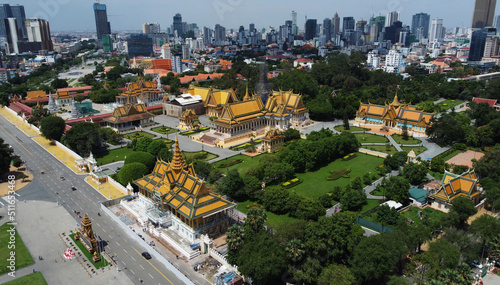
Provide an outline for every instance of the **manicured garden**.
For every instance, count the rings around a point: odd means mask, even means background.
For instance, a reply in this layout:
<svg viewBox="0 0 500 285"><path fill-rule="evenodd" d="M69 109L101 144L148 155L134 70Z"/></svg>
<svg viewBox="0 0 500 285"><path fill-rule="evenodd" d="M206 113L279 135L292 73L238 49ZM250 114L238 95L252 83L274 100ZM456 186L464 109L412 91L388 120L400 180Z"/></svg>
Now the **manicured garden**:
<svg viewBox="0 0 500 285"><path fill-rule="evenodd" d="M376 207L381 204L379 200L375 199L367 199L367 204L363 205L362 210L361 208L361 213L363 213L372 209Z"/></svg>
<svg viewBox="0 0 500 285"><path fill-rule="evenodd" d="M427 149L427 148L423 146L420 146L416 147L401 147L403 151L408 153L412 150L414 151L417 156L422 153L426 151Z"/></svg>
<svg viewBox="0 0 500 285"><path fill-rule="evenodd" d="M446 100L438 104L441 108L443 111L454 108L455 107L465 102L461 100Z"/></svg>
<svg viewBox="0 0 500 285"><path fill-rule="evenodd" d="M27 275L20 277L17 278L2 284L6 285L46 285L48 284L44 277L43 277L42 273L37 271L38 272L31 273Z"/></svg>
<svg viewBox="0 0 500 285"><path fill-rule="evenodd" d="M99 257L102 259L96 263L93 262L93 255L85 248L80 240L75 240L74 238L75 234L70 234L72 235L69 235L72 241L77 245L80 250L85 256L85 260L82 260L84 265L85 264L91 264L97 269L99 269L108 265L108 263L106 259L100 254L99 253ZM82 258L80 257L75 257L78 258Z"/></svg>
<svg viewBox="0 0 500 285"><path fill-rule="evenodd" d="M220 168L221 164L227 163L234 160L242 160L242 162L228 167L226 168L222 168L220 169L224 172L228 172L226 170L237 169L240 174L244 175L254 168L259 164L259 161L263 156L274 155L272 154L265 153L254 157L252 157L242 154L240 154L227 158L216 163L216 167Z"/></svg>
<svg viewBox="0 0 500 285"><path fill-rule="evenodd" d="M292 188L297 194L312 198L317 198L320 196L332 191L335 186L345 187L353 179L357 177L363 177L364 174L370 172L377 175L376 167L383 163L384 158L381 158L361 153L357 153L357 156L351 160L345 161L338 159L326 166L315 171L303 173L297 173L296 177L304 181L300 184ZM326 178L332 175L331 171L341 171L345 169L349 169L348 177L341 177L333 181L328 181Z"/></svg>
<svg viewBox="0 0 500 285"><path fill-rule="evenodd" d="M151 138L155 137L154 135L147 132L141 131L139 132L135 132L124 135L124 137L130 140L136 139L139 140L141 138L146 137Z"/></svg>
<svg viewBox="0 0 500 285"><path fill-rule="evenodd" d="M358 141L363 144L364 143L387 143L389 140L384 136L377 135L366 133L358 133L354 134Z"/></svg>
<svg viewBox="0 0 500 285"><path fill-rule="evenodd" d="M251 143L249 142L235 146L229 148L234 151L239 151L244 150L250 146L251 146ZM261 143L261 139L260 139L253 141L254 146Z"/></svg>
<svg viewBox="0 0 500 285"><path fill-rule="evenodd" d="M208 152L205 151L201 152L186 152L182 151L182 153L185 159L186 160L190 161L199 160L209 161L218 157L218 155Z"/></svg>
<svg viewBox="0 0 500 285"><path fill-rule="evenodd" d="M279 225L287 222L295 220L295 218L289 216L288 214L284 215L278 215L268 211L265 211L267 215L267 218L266 225L270 226L271 228L275 228ZM237 204L237 210L238 210L246 215L249 209L247 207L258 203L254 202L248 200Z"/></svg>
<svg viewBox="0 0 500 285"><path fill-rule="evenodd" d="M349 130L345 130L344 126L339 125L334 127L335 130L341 132L354 132L363 131L367 131L371 130L367 128L356 127L351 125Z"/></svg>
<svg viewBox="0 0 500 285"><path fill-rule="evenodd" d="M161 127L156 127L151 129L151 131L161 134L166 135L173 133L179 132L178 131L177 129L164 126L159 126Z"/></svg>
<svg viewBox="0 0 500 285"><path fill-rule="evenodd" d="M12 227L6 223L0 226L0 244L2 245L0 248L0 257L2 257L0 261L0 276L11 271L6 267L10 265L10 260L6 260L11 257L10 252L15 250L15 266L16 270L17 270L35 263L28 250L22 240L17 231L15 233L15 249L9 249L8 247L10 239L10 233L8 230Z"/></svg>
<svg viewBox="0 0 500 285"><path fill-rule="evenodd" d="M408 137L408 140L404 140L402 135L397 134L393 134L391 137L397 142L395 143L409 145L414 145L422 143L422 141L414 138L411 136Z"/></svg>
<svg viewBox="0 0 500 285"><path fill-rule="evenodd" d="M107 150L109 151L94 154L95 159L96 158L98 165L103 165L118 161L124 161L126 156L131 154L135 151L131 148L123 147L117 149L111 150Z"/></svg>
<svg viewBox="0 0 500 285"><path fill-rule="evenodd" d="M377 145L369 145L367 146L361 146L361 148L364 148L370 150L384 153L392 155L396 153L397 153L397 151L395 147L391 145L390 145L388 150L387 146Z"/></svg>
<svg viewBox="0 0 500 285"><path fill-rule="evenodd" d="M179 133L181 135L187 136L191 135L205 131L209 130L211 128L209 127L203 127L198 129L192 130L191 130Z"/></svg>
<svg viewBox="0 0 500 285"><path fill-rule="evenodd" d="M410 219L416 223L423 223L425 218L426 219L432 221L430 222L441 221L444 217L447 214L441 211L428 207L421 209L415 206L413 206L403 212L401 212L401 216L405 218L409 218ZM422 211L423 218L421 220L418 214L419 211Z"/></svg>

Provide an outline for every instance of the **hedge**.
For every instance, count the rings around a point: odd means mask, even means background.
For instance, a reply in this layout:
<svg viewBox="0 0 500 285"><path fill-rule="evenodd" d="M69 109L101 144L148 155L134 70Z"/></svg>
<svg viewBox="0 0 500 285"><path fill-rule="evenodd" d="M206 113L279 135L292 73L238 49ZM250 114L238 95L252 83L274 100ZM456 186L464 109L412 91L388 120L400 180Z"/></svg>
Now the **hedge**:
<svg viewBox="0 0 500 285"><path fill-rule="evenodd" d="M340 171L329 171L333 174L329 176L328 175L327 180L332 181L330 180L335 180L342 177L347 178L349 178L349 176L348 174L352 171L349 169L344 169Z"/></svg>
<svg viewBox="0 0 500 285"><path fill-rule="evenodd" d="M356 157L357 155L356 153L352 153L348 155L343 157L342 159L343 161L347 161L352 159Z"/></svg>
<svg viewBox="0 0 500 285"><path fill-rule="evenodd" d="M223 163L219 165L219 168L224 168L232 166L240 163L244 161L241 159L235 159L237 160L228 161L230 162Z"/></svg>
<svg viewBox="0 0 500 285"><path fill-rule="evenodd" d="M298 178L294 178L294 179L288 181L281 184L283 185L280 185L284 188L290 188L295 186L303 182L304 181Z"/></svg>

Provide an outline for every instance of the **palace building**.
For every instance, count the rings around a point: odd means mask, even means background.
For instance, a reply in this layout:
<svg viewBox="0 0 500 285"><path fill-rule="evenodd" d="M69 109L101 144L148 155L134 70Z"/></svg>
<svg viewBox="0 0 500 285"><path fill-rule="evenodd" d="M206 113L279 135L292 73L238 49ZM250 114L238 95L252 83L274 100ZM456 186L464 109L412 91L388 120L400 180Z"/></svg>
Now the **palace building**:
<svg viewBox="0 0 500 285"><path fill-rule="evenodd" d="M416 134L425 135L425 131L430 126L433 113L427 113L417 110L417 107L409 104L403 104L399 102L397 93L392 103L383 105L377 105L369 103L367 104L361 104L356 114L355 122L361 124L379 125L387 130L393 129L397 129L401 130L404 126L406 124L408 131Z"/></svg>
<svg viewBox="0 0 500 285"><path fill-rule="evenodd" d="M112 116L105 118L104 119L105 124L116 132L122 132L136 129L148 126L155 124L153 119L154 115L148 112L144 104L136 104L128 103L124 106L115 108Z"/></svg>
<svg viewBox="0 0 500 285"><path fill-rule="evenodd" d="M204 234L213 237L225 233L229 225L229 214L235 204L212 192L196 174L192 164L187 165L182 155L176 138L173 158L171 163L159 160L156 164L152 173L133 182L139 189L140 200L150 209L154 208L159 213L157 221L153 217L149 218L153 223L167 225L168 230L173 230L178 235L192 243Z"/></svg>
<svg viewBox="0 0 500 285"><path fill-rule="evenodd" d="M153 81L145 81L140 75L138 81L127 85L127 89L120 95L116 97L116 103L124 105L128 102L135 103L143 104L147 107L148 106L152 106L156 104L161 104L166 93L161 89L161 84L157 78L156 82Z"/></svg>
<svg viewBox="0 0 500 285"><path fill-rule="evenodd" d="M271 130L267 132L265 136L262 139L262 143L261 152L265 152L272 153L277 152L284 144L284 136L279 130L275 129L271 129Z"/></svg>
<svg viewBox="0 0 500 285"><path fill-rule="evenodd" d="M474 170L469 170L460 175L454 174L450 172L446 171L440 184L437 188L430 192L428 199L431 207L447 212L448 212L451 207L453 200L458 197L465 197L473 201L475 206L481 201L482 197L481 189L478 186L478 180L475 174Z"/></svg>

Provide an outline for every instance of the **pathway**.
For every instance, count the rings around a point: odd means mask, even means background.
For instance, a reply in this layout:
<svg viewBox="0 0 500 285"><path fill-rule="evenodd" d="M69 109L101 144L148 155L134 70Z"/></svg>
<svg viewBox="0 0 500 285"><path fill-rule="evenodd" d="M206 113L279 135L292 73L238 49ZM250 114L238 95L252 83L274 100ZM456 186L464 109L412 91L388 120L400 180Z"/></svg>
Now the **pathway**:
<svg viewBox="0 0 500 285"><path fill-rule="evenodd" d="M395 170L389 173L375 181L371 184L365 187L364 188L365 194L366 192L367 199L382 199L385 197L381 196L375 196L370 194L376 187L378 185L382 182L383 178L388 178L392 176L397 176L399 173L399 171Z"/></svg>

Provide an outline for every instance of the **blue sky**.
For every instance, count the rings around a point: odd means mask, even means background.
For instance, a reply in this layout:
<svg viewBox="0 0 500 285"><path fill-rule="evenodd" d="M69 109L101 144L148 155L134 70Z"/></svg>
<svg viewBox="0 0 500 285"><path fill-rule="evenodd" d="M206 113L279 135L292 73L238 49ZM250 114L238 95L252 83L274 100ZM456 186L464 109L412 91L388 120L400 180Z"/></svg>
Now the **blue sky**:
<svg viewBox="0 0 500 285"><path fill-rule="evenodd" d="M474 0L344 0L246 0L107 0L101 2L106 3L112 30L140 30L144 22L156 22L160 23L162 30L171 25L173 16L178 12L182 14L184 22L197 23L200 27L220 24L228 28L237 28L241 25L248 27L248 23L256 23L257 28L272 26L277 27L289 19L292 10L297 11L299 28L303 28L305 17L317 19L321 21L327 17L332 17L337 11L341 18L345 16L353 16L356 20L367 19L372 15L384 15L389 11L400 10L402 19L405 24L411 25L411 16L416 13L423 12L430 14L432 19L438 17L444 19L444 26L448 28L459 26L469 27L471 23ZM95 31L95 26L92 5L95 1L89 0L19 0L17 1L3 1L7 3L24 5L27 17L37 16L49 20L52 31Z"/></svg>

